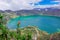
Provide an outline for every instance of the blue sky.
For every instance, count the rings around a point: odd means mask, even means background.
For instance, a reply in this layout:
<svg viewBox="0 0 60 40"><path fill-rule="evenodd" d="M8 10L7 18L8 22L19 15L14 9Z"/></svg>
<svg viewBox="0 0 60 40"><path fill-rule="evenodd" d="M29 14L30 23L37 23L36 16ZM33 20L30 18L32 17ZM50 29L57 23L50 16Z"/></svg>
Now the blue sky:
<svg viewBox="0 0 60 40"><path fill-rule="evenodd" d="M48 5L59 4L59 2L54 2L54 0L43 0L40 2L35 3L35 5Z"/></svg>
<svg viewBox="0 0 60 40"><path fill-rule="evenodd" d="M56 8L60 8L60 0L0 0L0 10L16 10L27 9L28 10L36 8L52 8L50 7Z"/></svg>

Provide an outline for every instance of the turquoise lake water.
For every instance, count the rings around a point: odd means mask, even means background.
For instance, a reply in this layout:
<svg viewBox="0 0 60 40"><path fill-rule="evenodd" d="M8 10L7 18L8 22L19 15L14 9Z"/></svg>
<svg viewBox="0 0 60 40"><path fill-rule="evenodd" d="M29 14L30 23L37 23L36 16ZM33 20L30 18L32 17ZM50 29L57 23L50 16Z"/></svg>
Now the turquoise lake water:
<svg viewBox="0 0 60 40"><path fill-rule="evenodd" d="M60 17L50 16L40 16L37 15L33 16L21 16L10 20L7 25L9 27L7 28L14 29L17 27L18 20L19 21L21 22L20 27L25 27L29 25L32 26L36 26L40 29L45 31L49 33L53 33L58 31L59 29L60 31Z"/></svg>

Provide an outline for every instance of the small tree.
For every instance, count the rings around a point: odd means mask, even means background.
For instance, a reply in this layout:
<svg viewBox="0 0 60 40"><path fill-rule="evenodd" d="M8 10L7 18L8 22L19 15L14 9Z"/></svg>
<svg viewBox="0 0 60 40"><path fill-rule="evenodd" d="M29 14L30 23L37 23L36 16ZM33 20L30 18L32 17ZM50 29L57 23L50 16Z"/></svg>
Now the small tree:
<svg viewBox="0 0 60 40"><path fill-rule="evenodd" d="M20 21L18 21L17 26L17 40L20 40L21 38L21 34L20 25Z"/></svg>

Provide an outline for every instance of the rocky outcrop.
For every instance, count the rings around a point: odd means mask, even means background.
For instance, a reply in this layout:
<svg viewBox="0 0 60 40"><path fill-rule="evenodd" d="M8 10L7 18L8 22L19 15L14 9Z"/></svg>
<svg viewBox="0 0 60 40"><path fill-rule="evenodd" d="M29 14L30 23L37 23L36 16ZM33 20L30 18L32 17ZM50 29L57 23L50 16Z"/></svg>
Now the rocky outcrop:
<svg viewBox="0 0 60 40"><path fill-rule="evenodd" d="M40 30L36 27L30 27L32 26L24 28L24 32L27 34L31 33L31 35L32 39L30 40L49 40L49 34L46 32Z"/></svg>
<svg viewBox="0 0 60 40"><path fill-rule="evenodd" d="M60 33L55 33L50 36L50 40L60 40Z"/></svg>

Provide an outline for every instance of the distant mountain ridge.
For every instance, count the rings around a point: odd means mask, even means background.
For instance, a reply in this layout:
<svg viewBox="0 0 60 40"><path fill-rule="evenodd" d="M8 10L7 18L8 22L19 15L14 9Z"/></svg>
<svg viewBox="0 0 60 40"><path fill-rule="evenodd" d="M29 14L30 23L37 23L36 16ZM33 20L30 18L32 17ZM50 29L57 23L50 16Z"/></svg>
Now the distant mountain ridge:
<svg viewBox="0 0 60 40"><path fill-rule="evenodd" d="M37 14L42 15L51 15L56 16L60 16L60 9L52 8L47 8L41 9L43 8L35 8L31 10L19 10L15 11L9 10L2 11L4 10L0 10L1 13L15 13L17 15L39 15Z"/></svg>

